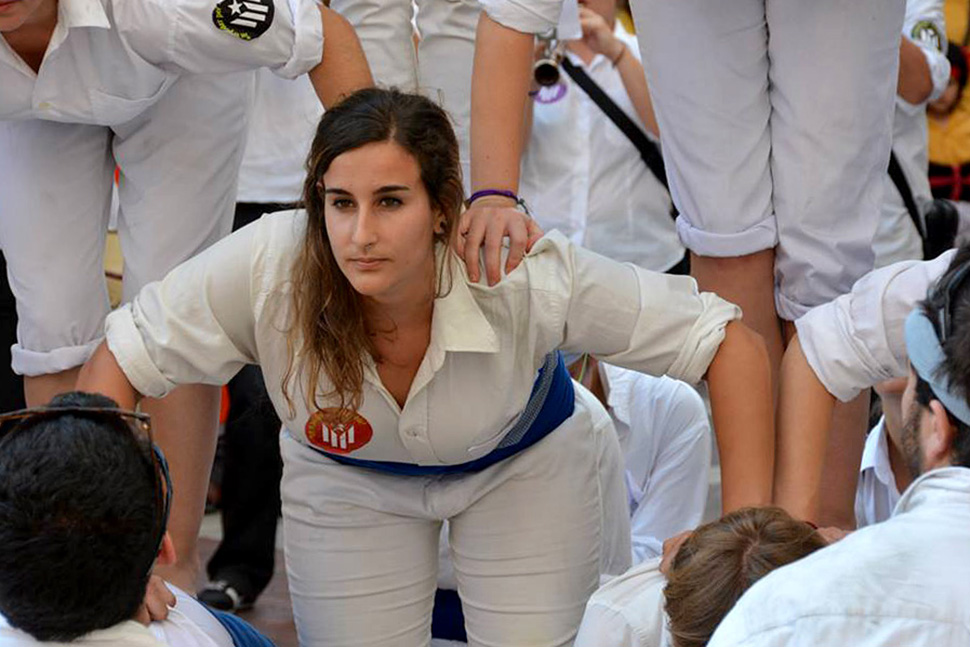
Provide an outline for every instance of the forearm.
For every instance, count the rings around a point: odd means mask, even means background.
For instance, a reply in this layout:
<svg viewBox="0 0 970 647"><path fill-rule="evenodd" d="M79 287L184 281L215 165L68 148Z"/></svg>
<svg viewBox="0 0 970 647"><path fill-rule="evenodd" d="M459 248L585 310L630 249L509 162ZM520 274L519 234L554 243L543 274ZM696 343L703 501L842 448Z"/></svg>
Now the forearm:
<svg viewBox="0 0 970 647"><path fill-rule="evenodd" d="M715 433L720 457L722 478L722 506L725 513L745 506L764 505L771 501L774 460L774 435L770 371L767 351L764 342L758 335L737 320L728 324L724 338L707 373Z"/></svg>
<svg viewBox="0 0 970 647"><path fill-rule="evenodd" d="M781 371L778 424L778 455L775 478L774 501L797 518L811 520L817 519L820 488L824 459L836 399L825 389L806 359L796 335L790 343L783 359Z"/></svg>
<svg viewBox="0 0 970 647"><path fill-rule="evenodd" d="M108 348L106 342L102 342L82 368L77 383L77 390L87 392L103 394L115 400L122 409L133 410L141 396L130 383L114 356Z"/></svg>
<svg viewBox="0 0 970 647"><path fill-rule="evenodd" d="M908 103L916 105L927 101L933 92L933 83L931 71L925 55L919 47L904 37L901 41L900 49L897 94Z"/></svg>
<svg viewBox="0 0 970 647"><path fill-rule="evenodd" d="M471 127L472 191L488 188L518 191L520 157L523 146L523 131L522 124L531 77L531 65L534 39L533 35L515 31L494 21L483 11L478 25L471 95Z"/></svg>
<svg viewBox="0 0 970 647"><path fill-rule="evenodd" d="M373 86L373 81L367 61L359 41L351 25L341 16L321 4L320 8L324 34L323 52L321 62L309 71L309 77L317 94L325 108L330 108L342 98L362 88Z"/></svg>
<svg viewBox="0 0 970 647"><path fill-rule="evenodd" d="M625 89L636 111L642 125L648 132L655 136L659 136L659 131L644 70L640 62L632 51L625 51L621 56L616 66L617 70L620 74Z"/></svg>

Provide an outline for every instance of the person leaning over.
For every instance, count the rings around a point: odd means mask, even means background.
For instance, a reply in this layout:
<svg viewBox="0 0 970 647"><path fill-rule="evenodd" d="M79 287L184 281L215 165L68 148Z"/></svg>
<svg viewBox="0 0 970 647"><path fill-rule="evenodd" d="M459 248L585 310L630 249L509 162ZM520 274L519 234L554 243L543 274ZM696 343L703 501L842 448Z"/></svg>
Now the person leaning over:
<svg viewBox="0 0 970 647"><path fill-rule="evenodd" d="M139 395L161 395L184 381L224 382L247 363L260 363L272 401L284 424L282 498L289 583L300 640L309 645L420 645L428 642L440 523L446 519L471 645L569 644L600 573L621 573L630 562L629 527L616 439L594 423L587 391L574 389L557 350L589 352L613 363L694 382L708 378L716 430L722 441L741 443L748 454L770 462L773 437L767 358L759 339L738 321L739 309L711 294L697 292L692 279L652 273L575 247L555 232L541 240L518 268L493 287L473 282L450 247L463 197L456 139L444 111L426 98L390 90L361 90L325 113L309 156L304 210L271 214L182 265L108 318L105 340L85 368L80 384L133 404Z"/></svg>
<svg viewBox="0 0 970 647"><path fill-rule="evenodd" d="M119 235L125 258L123 300L129 300L142 287L229 233L252 93L253 69L265 67L286 78L308 74L323 104L373 83L353 29L338 15L313 0L20 0L0 3L0 238L18 311L18 342L12 349L12 369L24 375L27 405L45 404L54 394L73 389L79 370L101 340L109 304L104 278L103 257L115 168L119 168ZM159 441L173 460L173 476L179 492L172 514L172 533L181 561L165 573L186 588L194 587L198 561L196 544L207 483L204 470L212 463L220 391L210 386L185 384L163 401L145 400L144 409L155 416ZM192 429L176 442L169 439L187 427Z"/></svg>

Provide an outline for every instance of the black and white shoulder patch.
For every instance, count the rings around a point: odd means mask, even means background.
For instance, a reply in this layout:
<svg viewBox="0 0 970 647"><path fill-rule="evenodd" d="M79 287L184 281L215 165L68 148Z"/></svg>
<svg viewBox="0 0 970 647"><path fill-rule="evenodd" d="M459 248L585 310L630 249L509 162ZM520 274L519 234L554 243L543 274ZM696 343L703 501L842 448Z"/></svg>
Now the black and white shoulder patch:
<svg viewBox="0 0 970 647"><path fill-rule="evenodd" d="M930 20L921 20L915 24L911 32L911 36L912 40L925 43L941 52L943 49L944 38L936 24Z"/></svg>
<svg viewBox="0 0 970 647"><path fill-rule="evenodd" d="M258 38L266 32L272 24L275 12L274 0L223 0L215 6L212 16L213 22L218 29L227 32L240 39L248 41Z"/></svg>

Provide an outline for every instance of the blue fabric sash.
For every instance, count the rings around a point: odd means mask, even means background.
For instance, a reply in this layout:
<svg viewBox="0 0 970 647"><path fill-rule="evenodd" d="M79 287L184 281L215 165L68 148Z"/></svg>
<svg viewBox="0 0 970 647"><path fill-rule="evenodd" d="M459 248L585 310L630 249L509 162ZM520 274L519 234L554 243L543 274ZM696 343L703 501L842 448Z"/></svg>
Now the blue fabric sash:
<svg viewBox="0 0 970 647"><path fill-rule="evenodd" d="M528 402L519 419L494 450L478 459L461 464L425 466L399 462L364 460L329 453L313 447L312 449L339 463L401 475L418 476L431 476L475 472L483 470L533 445L552 432L574 413L575 394L572 382L560 352L555 351L546 356L546 361L539 371Z"/></svg>
<svg viewBox="0 0 970 647"><path fill-rule="evenodd" d="M213 608L206 606L206 608L226 630L230 635L233 641L234 647L275 647L275 644L268 638L259 632L247 622L232 614L213 609Z"/></svg>

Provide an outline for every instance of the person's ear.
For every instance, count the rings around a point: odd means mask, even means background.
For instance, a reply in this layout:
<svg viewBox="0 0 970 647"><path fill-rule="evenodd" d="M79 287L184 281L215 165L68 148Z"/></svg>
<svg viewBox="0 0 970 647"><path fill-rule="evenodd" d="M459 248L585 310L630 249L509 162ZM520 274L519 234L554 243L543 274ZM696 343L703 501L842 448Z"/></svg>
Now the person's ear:
<svg viewBox="0 0 970 647"><path fill-rule="evenodd" d="M931 424L922 438L923 456L923 463L927 470L950 465L956 430L942 404L937 400L931 400L929 406L932 419Z"/></svg>
<svg viewBox="0 0 970 647"><path fill-rule="evenodd" d="M446 220L444 215L441 211L437 211L434 217L434 224L433 231L435 235L444 235L445 233Z"/></svg>
<svg viewBox="0 0 970 647"><path fill-rule="evenodd" d="M174 544L169 533L166 531L163 537L155 565L164 566L175 564L177 560L177 556Z"/></svg>

